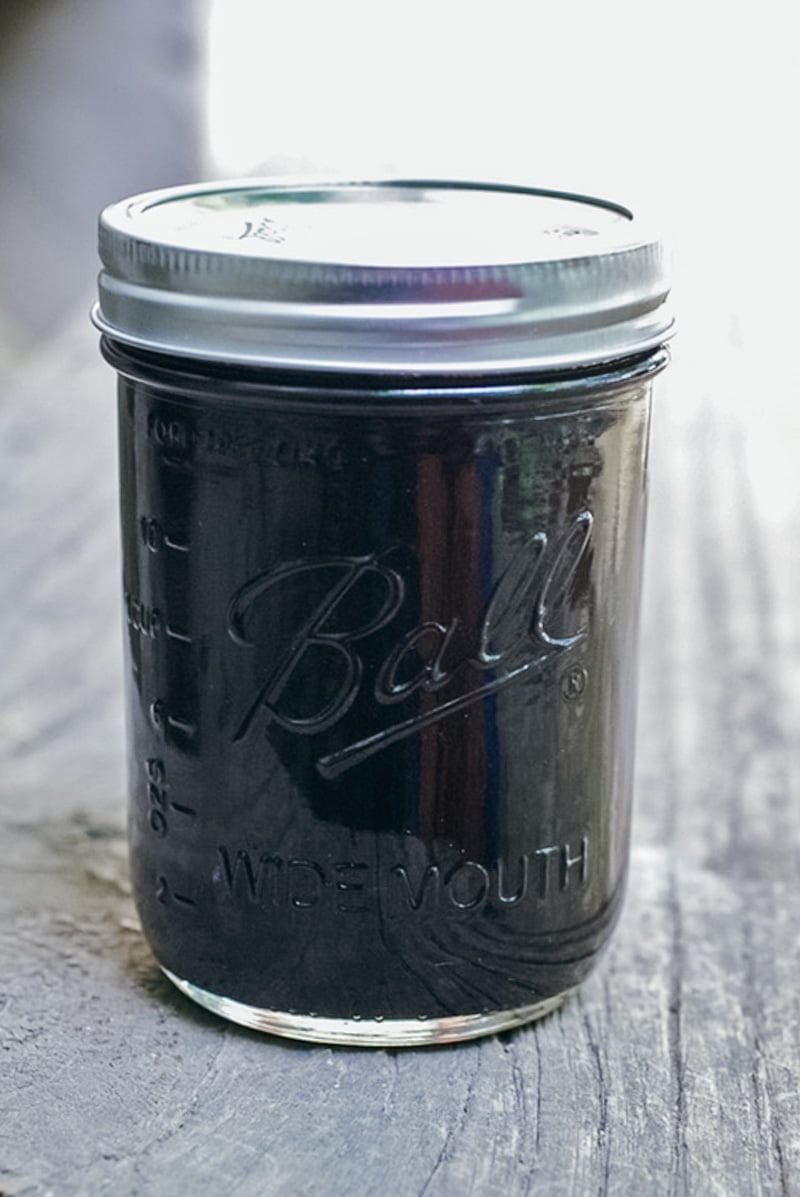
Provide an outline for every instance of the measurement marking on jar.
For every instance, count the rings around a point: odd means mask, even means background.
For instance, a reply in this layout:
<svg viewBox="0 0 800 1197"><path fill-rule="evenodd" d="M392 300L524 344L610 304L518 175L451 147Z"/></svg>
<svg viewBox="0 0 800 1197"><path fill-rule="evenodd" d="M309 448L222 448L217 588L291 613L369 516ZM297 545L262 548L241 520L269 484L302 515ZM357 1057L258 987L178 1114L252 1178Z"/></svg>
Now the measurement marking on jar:
<svg viewBox="0 0 800 1197"><path fill-rule="evenodd" d="M173 730L181 732L188 737L194 736L197 730L197 725L168 711L166 705L162 699L156 699L150 704L149 713L152 724L161 731Z"/></svg>
<svg viewBox="0 0 800 1197"><path fill-rule="evenodd" d="M128 626L135 632L147 639L156 640L164 633L169 639L190 645L194 642L192 636L166 619L162 611L157 607L151 607L137 597L126 591L124 597L125 609Z"/></svg>
<svg viewBox="0 0 800 1197"><path fill-rule="evenodd" d="M184 459L176 458L164 454L161 458L161 463L165 466L175 469L185 474L192 473L193 471L192 463Z"/></svg>
<svg viewBox="0 0 800 1197"><path fill-rule="evenodd" d="M155 896L158 901L165 905L175 902L181 907L188 910L194 908L196 904L195 900L187 895L177 893L171 886L166 877L160 875L157 879Z"/></svg>
<svg viewBox="0 0 800 1197"><path fill-rule="evenodd" d="M193 819L197 817L197 812L195 809L180 803L170 802L169 805L171 810Z"/></svg>
<svg viewBox="0 0 800 1197"><path fill-rule="evenodd" d="M193 644L193 639L191 636L184 632L179 631L171 625L167 623L166 628L166 633L167 637L180 642L188 644Z"/></svg>
<svg viewBox="0 0 800 1197"><path fill-rule="evenodd" d="M170 727L180 731L190 736L194 735L197 729L195 724L189 722L171 715L167 715L167 723Z"/></svg>
<svg viewBox="0 0 800 1197"><path fill-rule="evenodd" d="M166 532L158 519L145 515L140 518L139 524L140 534L143 545L153 553L157 553L163 548L185 554L190 552L189 545L172 537Z"/></svg>
<svg viewBox="0 0 800 1197"><path fill-rule="evenodd" d="M165 762L160 758L146 758L145 763L145 771L147 782L147 794L149 801L148 824L154 833L163 838L168 834L170 827L167 816L170 811L190 819L196 818L196 809L184 803L177 802L169 798Z"/></svg>
<svg viewBox="0 0 800 1197"><path fill-rule="evenodd" d="M160 837L166 836L168 829L168 825L165 812L168 802L165 781L165 769L163 761L159 758L148 758L145 762L145 771L148 782L147 791L149 802L148 824L153 832Z"/></svg>

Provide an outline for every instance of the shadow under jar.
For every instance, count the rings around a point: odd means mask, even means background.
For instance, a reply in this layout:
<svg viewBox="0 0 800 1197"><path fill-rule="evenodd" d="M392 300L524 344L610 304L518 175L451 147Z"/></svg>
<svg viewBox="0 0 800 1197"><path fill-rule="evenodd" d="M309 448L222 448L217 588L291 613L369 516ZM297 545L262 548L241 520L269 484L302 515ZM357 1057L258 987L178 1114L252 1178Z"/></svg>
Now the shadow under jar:
<svg viewBox="0 0 800 1197"><path fill-rule="evenodd" d="M634 739L636 654L650 398L672 328L660 245L625 208L607 202L510 186L415 181L333 184L250 180L154 193L108 208L101 217L100 326L104 353L119 374L119 429L130 775L130 841L134 890L145 934L162 969L192 999L244 1025L301 1039L394 1046L472 1038L528 1021L554 1008L590 971L618 915L626 871Z"/></svg>

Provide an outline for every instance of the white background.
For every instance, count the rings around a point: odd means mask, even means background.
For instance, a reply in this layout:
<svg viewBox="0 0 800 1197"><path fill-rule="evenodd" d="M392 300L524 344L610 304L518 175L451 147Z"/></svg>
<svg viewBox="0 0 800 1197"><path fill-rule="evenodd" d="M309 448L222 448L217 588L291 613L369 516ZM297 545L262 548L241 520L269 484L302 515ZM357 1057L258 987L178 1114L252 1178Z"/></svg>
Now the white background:
<svg viewBox="0 0 800 1197"><path fill-rule="evenodd" d="M752 409L748 450L761 485L757 502L776 511L799 507L796 462L800 431L800 404L786 395L799 386L800 220L797 209L798 33L791 6L772 0L757 5L679 0L658 5L641 0L539 4L508 0L407 0L400 6L353 0L207 0L206 155L209 175L280 174L451 176L515 181L603 196L655 214L672 249L679 330L668 388L680 388L684 402L702 404L705 393L725 391L738 409ZM776 409L794 434L775 438L771 416Z"/></svg>

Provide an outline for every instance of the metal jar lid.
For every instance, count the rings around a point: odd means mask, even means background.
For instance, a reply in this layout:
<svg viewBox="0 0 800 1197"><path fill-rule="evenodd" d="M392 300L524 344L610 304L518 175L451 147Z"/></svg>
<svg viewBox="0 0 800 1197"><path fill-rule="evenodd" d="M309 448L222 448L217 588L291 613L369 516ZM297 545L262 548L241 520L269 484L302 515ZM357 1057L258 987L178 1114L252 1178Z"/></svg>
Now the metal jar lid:
<svg viewBox="0 0 800 1197"><path fill-rule="evenodd" d="M657 347L671 335L673 325L662 246L627 208L594 198L513 186L441 181L318 182L306 180L245 180L155 191L110 206L101 214L99 300L92 317L102 332L123 343L154 352L249 365L305 369L445 374L576 368L623 358Z"/></svg>

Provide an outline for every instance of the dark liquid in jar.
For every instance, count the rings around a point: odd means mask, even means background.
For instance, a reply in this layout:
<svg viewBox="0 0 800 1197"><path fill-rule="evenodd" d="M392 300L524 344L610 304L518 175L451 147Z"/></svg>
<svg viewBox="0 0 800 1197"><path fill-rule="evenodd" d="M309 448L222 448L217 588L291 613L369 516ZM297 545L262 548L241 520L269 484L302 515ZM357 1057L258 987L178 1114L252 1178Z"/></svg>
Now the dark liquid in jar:
<svg viewBox="0 0 800 1197"><path fill-rule="evenodd" d="M633 740L635 651L650 380L610 382L584 397L543 389L465 400L327 391L245 386L221 379L181 387L179 375L136 370L120 381L120 449L131 760L131 851L135 895L147 937L161 965L195 985L254 1007L338 1018L438 1018L525 1006L573 987L585 976L616 915L625 873Z"/></svg>

